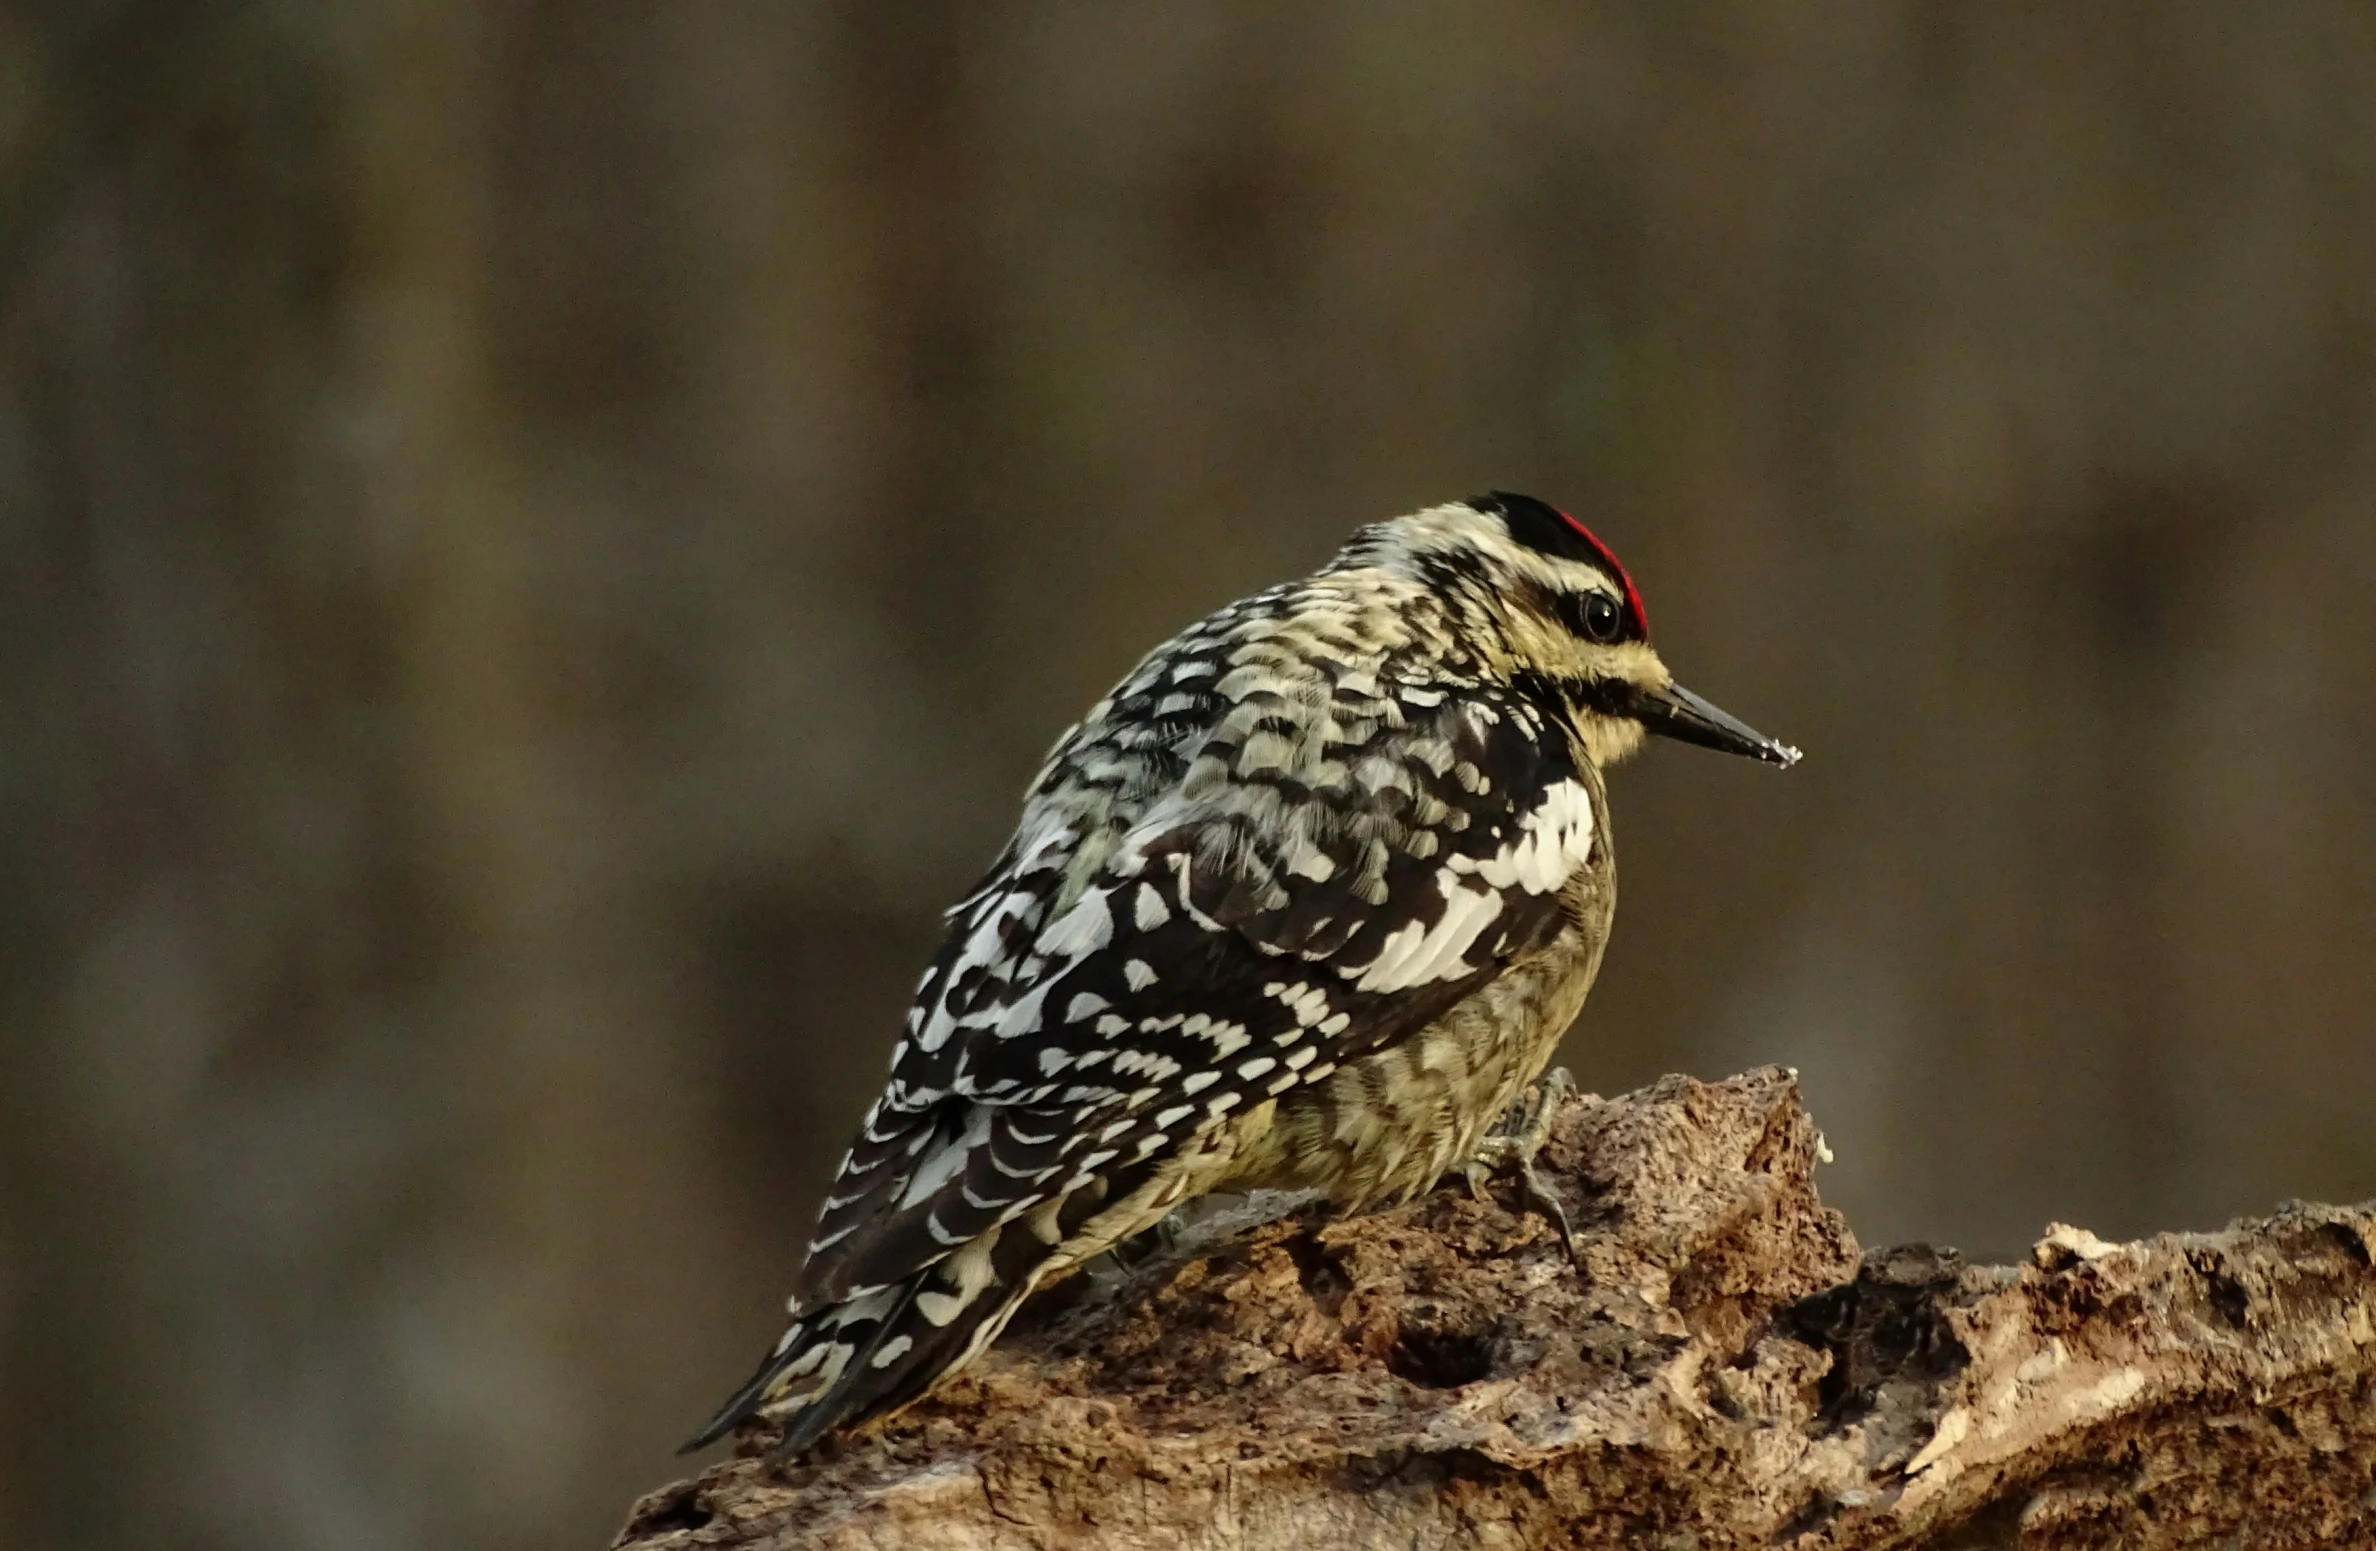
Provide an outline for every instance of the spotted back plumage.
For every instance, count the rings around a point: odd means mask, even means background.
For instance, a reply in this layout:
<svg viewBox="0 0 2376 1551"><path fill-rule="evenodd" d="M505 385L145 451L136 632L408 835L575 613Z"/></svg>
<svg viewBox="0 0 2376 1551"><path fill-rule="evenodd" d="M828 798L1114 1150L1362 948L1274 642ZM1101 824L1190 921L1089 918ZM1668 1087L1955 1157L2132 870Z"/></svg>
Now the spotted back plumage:
<svg viewBox="0 0 2376 1551"><path fill-rule="evenodd" d="M1323 571L1228 606L1151 653L1057 745L1029 791L1017 834L977 888L951 912L944 942L920 983L889 1077L831 1186L790 1301L792 1325L757 1375L715 1417L698 1444L760 1410L791 1412L790 1446L911 1399L979 1351L1029 1291L1221 1180L1267 1115L1352 1063L1413 1040L1455 1007L1578 927L1566 890L1606 840L1597 773L1562 661L1531 644L1526 588L1572 585L1573 559L1535 560L1483 503L1437 509L1364 531ZM1601 584L1640 604L1621 571Z"/></svg>

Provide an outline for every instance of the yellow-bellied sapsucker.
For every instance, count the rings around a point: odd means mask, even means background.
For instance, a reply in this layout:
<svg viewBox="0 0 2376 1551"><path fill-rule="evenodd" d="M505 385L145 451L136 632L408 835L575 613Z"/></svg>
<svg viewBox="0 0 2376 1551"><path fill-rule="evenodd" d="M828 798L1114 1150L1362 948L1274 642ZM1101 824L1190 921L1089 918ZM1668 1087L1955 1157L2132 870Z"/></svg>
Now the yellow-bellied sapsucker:
<svg viewBox="0 0 2376 1551"><path fill-rule="evenodd" d="M1476 1153L1484 1130L1540 1072L1593 982L1612 917L1614 876L1603 771L1654 732L1789 766L1799 755L1680 688L1649 644L1642 600L1610 550L1573 519L1534 498L1498 493L1365 527L1319 572L1228 606L1156 649L1059 741L1029 790L1016 834L978 888L955 909L894 1053L889 1081L838 1170L789 1300L791 1325L756 1373L688 1447L711 1441L755 1413L786 1419L785 1449L912 1401L979 1354L1032 1291L1213 1189L1316 1188L1347 1209L1412 1198Z"/></svg>

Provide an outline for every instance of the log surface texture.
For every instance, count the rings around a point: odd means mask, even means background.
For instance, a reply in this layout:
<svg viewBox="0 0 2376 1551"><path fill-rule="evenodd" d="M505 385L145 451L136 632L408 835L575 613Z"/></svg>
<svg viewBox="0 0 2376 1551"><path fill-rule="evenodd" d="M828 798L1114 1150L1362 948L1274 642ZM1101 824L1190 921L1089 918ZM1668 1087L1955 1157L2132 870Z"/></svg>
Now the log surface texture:
<svg viewBox="0 0 2376 1551"><path fill-rule="evenodd" d="M983 1361L924 1405L785 1467L766 1464L764 1432L746 1434L736 1456L638 1501L616 1544L638 1551L1081 1551L1579 1547L1828 1551L2376 1547L2376 1213L2291 1203L2269 1218L2117 1246L2056 1226L2020 1265L1976 1265L1922 1246L1864 1252L1813 1188L1821 1140L1787 1071L1769 1068L1713 1085L1676 1077L1620 1099L1575 1098L1560 1114L1542 1162L1580 1229L1581 1266L1501 1182L1487 1203L1449 1186L1406 1208L1341 1220L1260 1201L1210 1219L1128 1274L1082 1278L1045 1294Z"/></svg>

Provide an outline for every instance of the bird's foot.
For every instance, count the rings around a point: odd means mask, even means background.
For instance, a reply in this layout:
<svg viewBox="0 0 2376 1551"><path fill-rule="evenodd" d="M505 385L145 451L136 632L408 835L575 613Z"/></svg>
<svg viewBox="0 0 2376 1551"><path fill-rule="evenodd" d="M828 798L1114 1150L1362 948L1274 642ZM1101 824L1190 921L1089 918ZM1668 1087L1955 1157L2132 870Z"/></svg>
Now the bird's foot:
<svg viewBox="0 0 2376 1551"><path fill-rule="evenodd" d="M1497 1173L1510 1173L1518 1183L1523 1204L1553 1223L1572 1262L1582 1265L1582 1253L1564 1205L1537 1169L1537 1156L1547 1140L1559 1104L1577 1090L1571 1076L1564 1068L1551 1068L1505 1112L1495 1130L1483 1138L1474 1157L1465 1164L1462 1171L1473 1197L1489 1202L1484 1183Z"/></svg>
<svg viewBox="0 0 2376 1551"><path fill-rule="evenodd" d="M1160 1255L1167 1254L1175 1248L1186 1221L1184 1208L1175 1210L1139 1233L1110 1247L1106 1254L1118 1271L1131 1271Z"/></svg>

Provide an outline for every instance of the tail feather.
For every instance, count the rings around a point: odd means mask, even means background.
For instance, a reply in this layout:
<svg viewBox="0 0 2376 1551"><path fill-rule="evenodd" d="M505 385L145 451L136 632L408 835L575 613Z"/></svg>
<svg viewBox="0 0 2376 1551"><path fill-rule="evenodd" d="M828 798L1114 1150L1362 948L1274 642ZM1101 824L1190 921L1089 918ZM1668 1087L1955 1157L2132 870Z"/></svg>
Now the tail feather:
<svg viewBox="0 0 2376 1551"><path fill-rule="evenodd" d="M696 1434L678 1449L678 1455L690 1454L708 1446L726 1435L755 1413L765 1403L769 1390L798 1357L797 1337L801 1327L795 1325L789 1335L794 1339L778 1344L760 1364L751 1378L721 1405Z"/></svg>
<svg viewBox="0 0 2376 1551"><path fill-rule="evenodd" d="M1023 1297L1020 1289L1001 1296L985 1292L945 1325L930 1321L917 1307L921 1288L912 1287L844 1362L834 1382L792 1416L782 1439L769 1453L778 1460L799 1453L834 1427L890 1414L917 1400L973 1354L972 1337L989 1325L982 1344L1008 1319Z"/></svg>
<svg viewBox="0 0 2376 1551"><path fill-rule="evenodd" d="M949 1259L892 1286L879 1288L797 1320L747 1382L727 1400L682 1451L706 1447L754 1416L783 1407L799 1388L777 1456L796 1452L838 1425L863 1421L905 1407L988 1345L1027 1296L1052 1258L1052 1247L1027 1232L992 1228Z"/></svg>
<svg viewBox="0 0 2376 1551"><path fill-rule="evenodd" d="M843 1301L803 1313L749 1380L686 1447L688 1451L709 1445L753 1416L785 1414L787 1430L774 1456L797 1453L829 1430L897 1412L978 1356L999 1334L1030 1294L1052 1276L1157 1220L1176 1203L1177 1192L1159 1192L1152 1163L1122 1170L1046 1200L1038 1209L991 1224L945 1257L896 1281L853 1290Z"/></svg>

